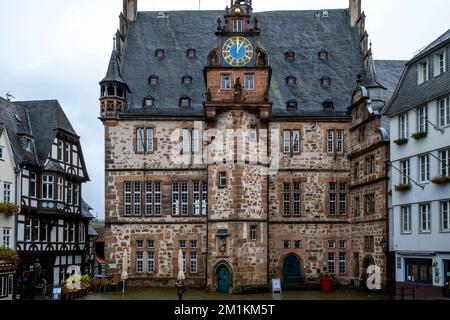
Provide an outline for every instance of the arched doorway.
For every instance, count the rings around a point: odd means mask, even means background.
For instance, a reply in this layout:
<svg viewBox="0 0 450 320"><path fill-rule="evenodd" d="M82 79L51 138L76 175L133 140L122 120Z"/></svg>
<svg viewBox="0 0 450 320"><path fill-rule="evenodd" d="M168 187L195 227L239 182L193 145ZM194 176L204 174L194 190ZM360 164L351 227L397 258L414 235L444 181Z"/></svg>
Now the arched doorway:
<svg viewBox="0 0 450 320"><path fill-rule="evenodd" d="M291 254L286 257L283 263L283 284L284 286L288 286L297 285L302 283L301 270L301 263L299 258L295 255Z"/></svg>
<svg viewBox="0 0 450 320"><path fill-rule="evenodd" d="M375 263L373 257L370 255L366 255L363 260L362 267L362 277L361 287L365 289L369 289L367 287L367 280L368 276L367 274L367 270L370 266L375 265Z"/></svg>
<svg viewBox="0 0 450 320"><path fill-rule="evenodd" d="M229 293L229 292L231 285L231 274L229 268L225 265L220 265L217 269L217 275L218 291L221 293Z"/></svg>

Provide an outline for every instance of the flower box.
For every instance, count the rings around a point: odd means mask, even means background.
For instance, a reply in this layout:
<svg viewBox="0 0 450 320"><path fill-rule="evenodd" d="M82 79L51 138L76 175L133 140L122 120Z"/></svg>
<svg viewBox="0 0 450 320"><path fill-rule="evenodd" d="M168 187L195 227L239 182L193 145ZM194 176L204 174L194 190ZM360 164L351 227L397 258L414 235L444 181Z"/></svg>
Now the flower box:
<svg viewBox="0 0 450 320"><path fill-rule="evenodd" d="M438 176L440 177L436 177L432 179L432 183L439 185L447 184L450 183L450 176Z"/></svg>
<svg viewBox="0 0 450 320"><path fill-rule="evenodd" d="M11 217L19 211L19 207L13 204L5 203L0 203L0 213L4 214Z"/></svg>
<svg viewBox="0 0 450 320"><path fill-rule="evenodd" d="M0 246L0 261L4 261L7 263L15 263L17 258L17 254L15 250L9 248L3 247Z"/></svg>
<svg viewBox="0 0 450 320"><path fill-rule="evenodd" d="M394 143L400 146L403 145L405 145L408 141L408 139L404 138L396 140L395 139Z"/></svg>
<svg viewBox="0 0 450 320"><path fill-rule="evenodd" d="M420 131L422 132L417 132L413 134L412 133L412 138L416 139L414 140L419 140L428 136L428 132L424 131Z"/></svg>
<svg viewBox="0 0 450 320"><path fill-rule="evenodd" d="M395 191L398 192L403 192L410 191L412 189L412 185L410 184L398 184L400 185L395 185Z"/></svg>

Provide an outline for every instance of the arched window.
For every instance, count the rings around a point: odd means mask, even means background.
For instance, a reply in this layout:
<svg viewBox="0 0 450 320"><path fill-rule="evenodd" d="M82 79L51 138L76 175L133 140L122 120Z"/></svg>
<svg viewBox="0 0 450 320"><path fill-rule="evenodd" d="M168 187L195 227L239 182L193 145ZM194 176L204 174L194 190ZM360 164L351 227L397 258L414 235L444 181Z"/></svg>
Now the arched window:
<svg viewBox="0 0 450 320"><path fill-rule="evenodd" d="M293 86L297 84L297 80L295 76L291 75L289 75L286 79L287 86L288 85Z"/></svg>
<svg viewBox="0 0 450 320"><path fill-rule="evenodd" d="M165 50L160 48L156 50L155 53L155 57L162 59L165 57Z"/></svg>
<svg viewBox="0 0 450 320"><path fill-rule="evenodd" d="M190 85L192 84L192 80L193 80L192 76L188 75L184 75L186 76L183 76L182 80L182 84L185 85Z"/></svg>
<svg viewBox="0 0 450 320"><path fill-rule="evenodd" d="M110 96L114 96L115 94L115 89L113 85L108 85L107 90L107 95Z"/></svg>
<svg viewBox="0 0 450 320"><path fill-rule="evenodd" d="M187 96L183 96L181 97L180 98L179 103L180 107L184 108L192 106L191 105L191 98Z"/></svg>
<svg viewBox="0 0 450 320"><path fill-rule="evenodd" d="M151 86L155 86L158 85L159 81L159 77L157 75L153 74L149 77L149 82L147 83Z"/></svg>
<svg viewBox="0 0 450 320"><path fill-rule="evenodd" d="M196 56L196 50L193 48L189 48L187 51L187 57L191 58L195 58Z"/></svg>
<svg viewBox="0 0 450 320"><path fill-rule="evenodd" d="M296 100L292 99L287 102L287 110L297 110L298 108L298 104Z"/></svg>
<svg viewBox="0 0 450 320"><path fill-rule="evenodd" d="M144 98L144 103L143 107L146 108L150 108L154 106L154 98L152 96L148 96Z"/></svg>
<svg viewBox="0 0 450 320"><path fill-rule="evenodd" d="M295 52L291 50L288 50L285 54L285 58L290 61L295 60Z"/></svg>
<svg viewBox="0 0 450 320"><path fill-rule="evenodd" d="M330 112L334 111L334 104L332 100L328 99L323 102L323 110L326 112Z"/></svg>
<svg viewBox="0 0 450 320"><path fill-rule="evenodd" d="M323 87L327 88L331 86L331 78L329 77L322 77L321 79L321 83L322 87Z"/></svg>

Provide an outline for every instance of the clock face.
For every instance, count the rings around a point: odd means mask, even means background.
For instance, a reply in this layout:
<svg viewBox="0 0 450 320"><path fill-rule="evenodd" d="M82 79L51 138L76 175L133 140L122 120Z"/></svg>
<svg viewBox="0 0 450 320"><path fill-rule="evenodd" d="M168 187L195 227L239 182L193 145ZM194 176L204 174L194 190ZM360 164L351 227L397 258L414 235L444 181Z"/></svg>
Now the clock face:
<svg viewBox="0 0 450 320"><path fill-rule="evenodd" d="M247 38L238 36L235 36L228 39L224 44L222 49L222 53L224 60L227 64L235 67L244 66L248 64L252 60L254 52L253 46L251 42Z"/></svg>

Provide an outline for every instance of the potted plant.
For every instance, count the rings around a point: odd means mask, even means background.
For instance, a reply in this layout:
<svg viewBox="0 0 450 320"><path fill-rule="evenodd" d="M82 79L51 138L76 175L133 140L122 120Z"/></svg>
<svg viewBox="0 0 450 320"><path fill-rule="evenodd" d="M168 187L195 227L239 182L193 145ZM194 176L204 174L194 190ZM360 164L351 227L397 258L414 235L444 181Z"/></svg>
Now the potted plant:
<svg viewBox="0 0 450 320"><path fill-rule="evenodd" d="M412 189L412 185L410 184L398 184L400 185L395 185L395 191L398 192L403 192L410 191Z"/></svg>
<svg viewBox="0 0 450 320"><path fill-rule="evenodd" d="M394 141L394 143L400 146L406 144L408 141L408 139L404 138L400 138L402 139L398 139Z"/></svg>
<svg viewBox="0 0 450 320"><path fill-rule="evenodd" d="M439 176L437 177L436 177L432 179L432 183L439 185L443 185L444 184L450 183L450 176Z"/></svg>
<svg viewBox="0 0 450 320"><path fill-rule="evenodd" d="M412 133L412 138L416 140L419 140L428 136L428 132L426 131L419 131L421 132L417 132L413 134Z"/></svg>
<svg viewBox="0 0 450 320"><path fill-rule="evenodd" d="M328 273L322 273L320 276L320 281L321 291L326 293L331 292L333 288L334 274Z"/></svg>

